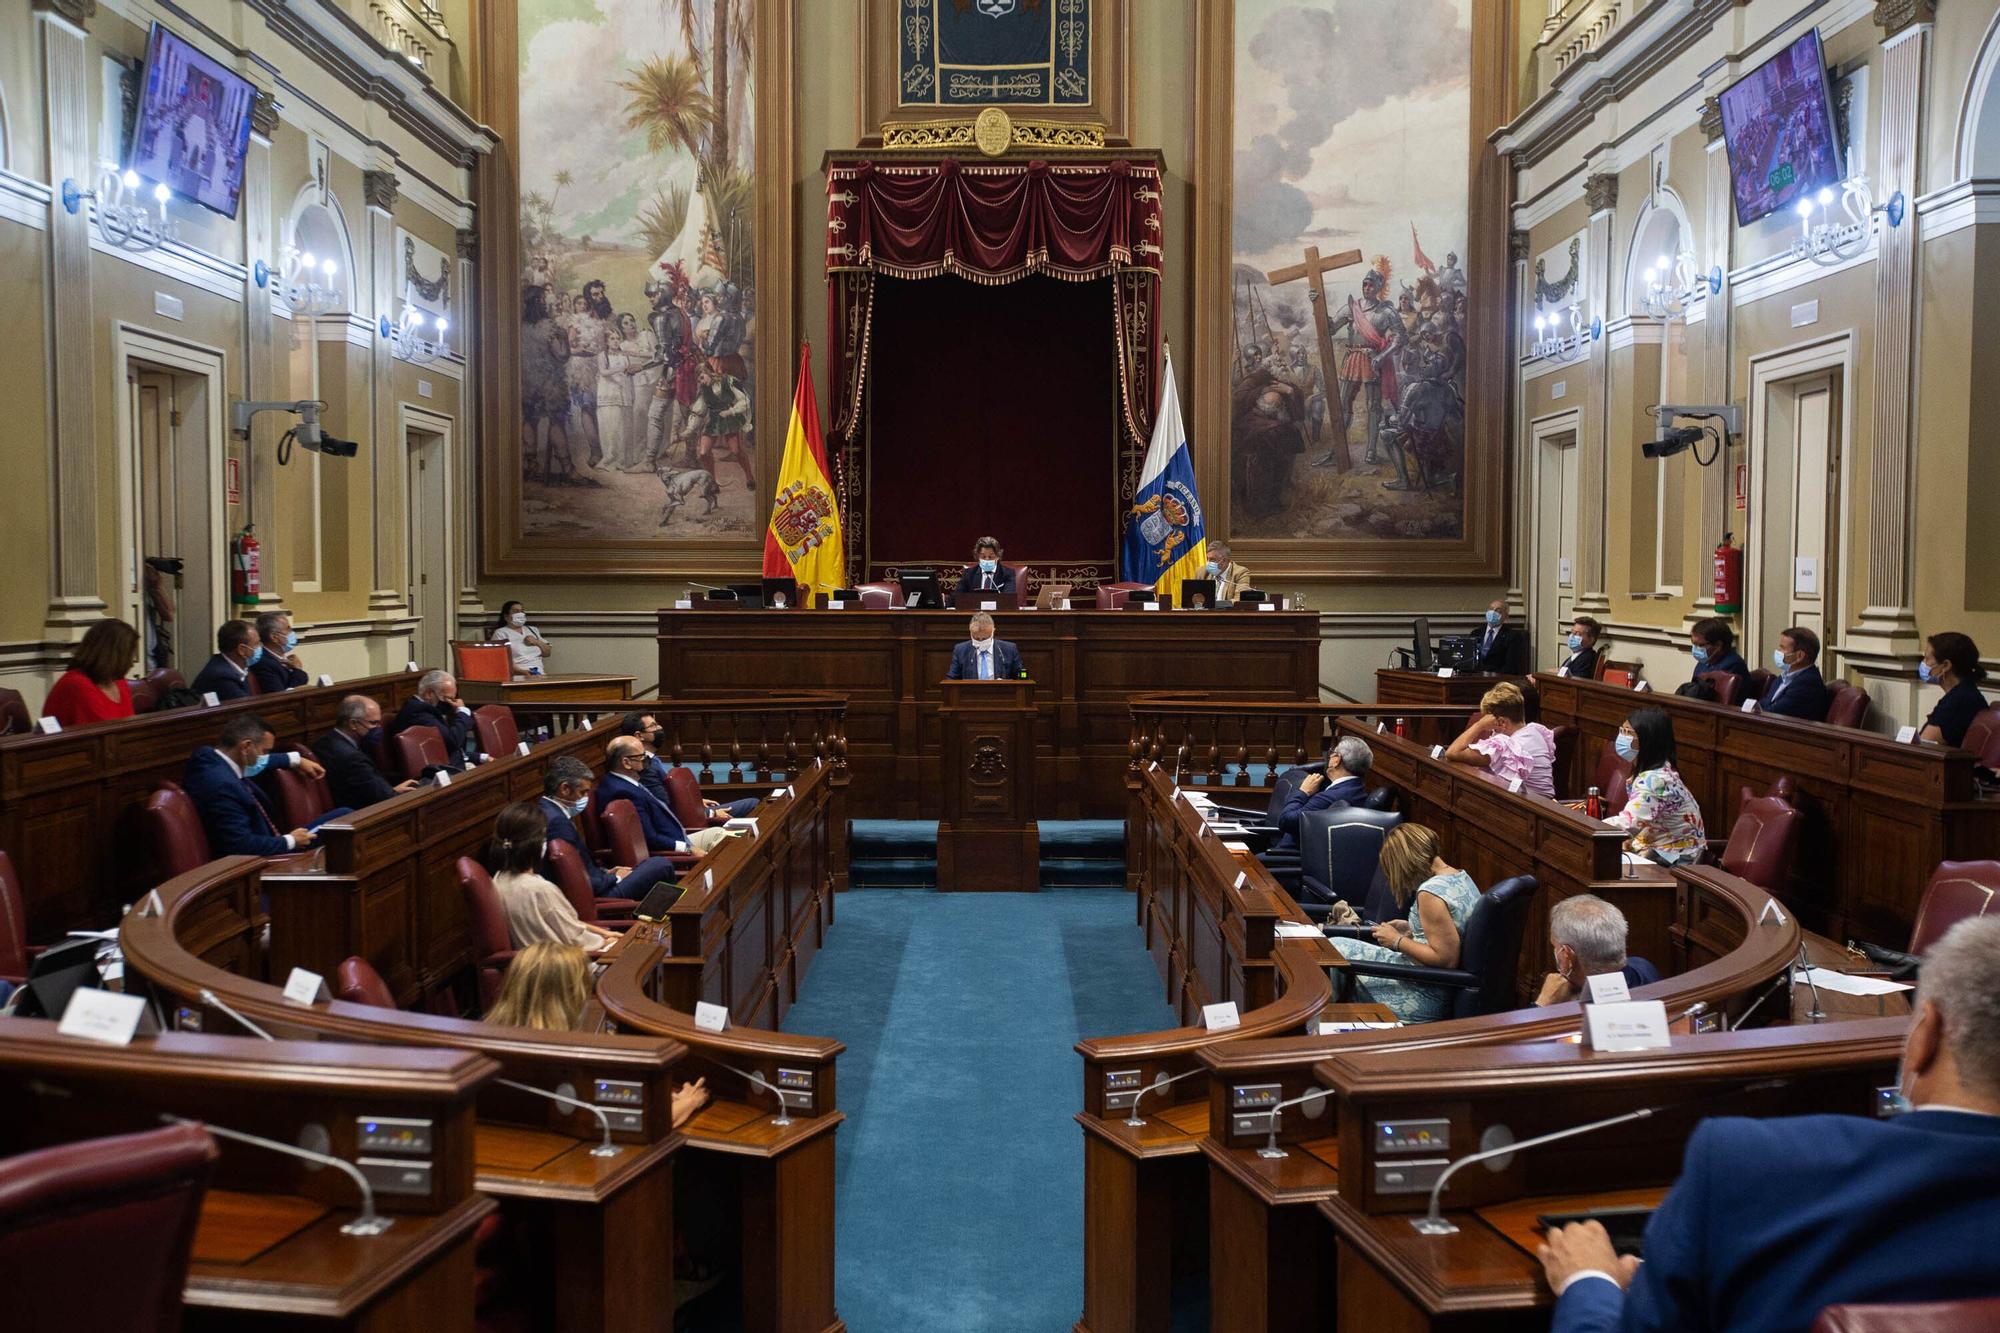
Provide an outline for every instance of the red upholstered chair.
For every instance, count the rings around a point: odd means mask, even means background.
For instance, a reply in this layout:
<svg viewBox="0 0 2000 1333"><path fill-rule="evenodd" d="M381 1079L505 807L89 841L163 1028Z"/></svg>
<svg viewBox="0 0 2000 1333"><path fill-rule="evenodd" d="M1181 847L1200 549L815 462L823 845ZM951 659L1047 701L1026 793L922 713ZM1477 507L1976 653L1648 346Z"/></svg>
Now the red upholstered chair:
<svg viewBox="0 0 2000 1333"><path fill-rule="evenodd" d="M334 991L335 998L347 1002L394 1010L399 1007L386 983L375 968L365 958L350 955L336 967Z"/></svg>
<svg viewBox="0 0 2000 1333"><path fill-rule="evenodd" d="M1599 754L1590 781L1585 785L1597 787L1603 802L1604 815L1608 816L1623 809L1629 798L1629 784L1633 773L1632 764L1619 756L1614 746L1607 744Z"/></svg>
<svg viewBox="0 0 2000 1333"><path fill-rule="evenodd" d="M630 802L621 800L603 808L598 821L605 837L613 865L635 867L650 855L639 815Z"/></svg>
<svg viewBox="0 0 2000 1333"><path fill-rule="evenodd" d="M490 756L503 757L515 754L521 739L510 708L500 704L488 704L474 710L474 723L480 750Z"/></svg>
<svg viewBox="0 0 2000 1333"><path fill-rule="evenodd" d="M1749 677L1729 672L1712 672L1704 678L1715 691L1717 702L1727 707L1740 707L1744 700L1756 697L1758 693Z"/></svg>
<svg viewBox="0 0 2000 1333"><path fill-rule="evenodd" d="M609 845L607 836L597 815L594 802L587 801L581 813L573 817L573 823L586 846L601 865L631 865L635 863L617 861Z"/></svg>
<svg viewBox="0 0 2000 1333"><path fill-rule="evenodd" d="M1979 766L2000 771L2000 706L1981 711L1969 726L1959 748L1975 755Z"/></svg>
<svg viewBox="0 0 2000 1333"><path fill-rule="evenodd" d="M1559 797L1564 796L1573 782L1576 769L1576 753L1580 738L1579 730L1570 724L1551 728L1553 740L1552 779Z"/></svg>
<svg viewBox="0 0 2000 1333"><path fill-rule="evenodd" d="M491 683L504 683L512 678L511 652L506 644L454 641L452 645L455 666L454 675L458 680Z"/></svg>
<svg viewBox="0 0 2000 1333"><path fill-rule="evenodd" d="M901 607L905 603L900 580L887 580L860 584L857 589L861 596L861 604L864 609L879 610Z"/></svg>
<svg viewBox="0 0 2000 1333"><path fill-rule="evenodd" d="M183 1290L201 1205L217 1153L211 1137L198 1125L175 1125L139 1133L79 1141L0 1159L0 1282L6 1285L9 1327L143 1330L152 1333L171 1333L181 1327Z"/></svg>
<svg viewBox="0 0 2000 1333"><path fill-rule="evenodd" d="M264 779L273 798L278 822L286 829L308 827L335 806L325 777L311 778L292 767L270 769ZM315 757L306 746L297 746L297 752L310 758Z"/></svg>
<svg viewBox="0 0 2000 1333"><path fill-rule="evenodd" d="M710 821L696 777L692 770L682 767L669 767L666 774L666 784L671 809L683 826L691 832L708 826Z"/></svg>
<svg viewBox="0 0 2000 1333"><path fill-rule="evenodd" d="M1812 1324L1811 1333L1986 1333L2000 1326L2000 1297L1914 1304L1840 1305L1825 1307Z"/></svg>
<svg viewBox="0 0 2000 1333"><path fill-rule="evenodd" d="M1095 597L1095 607L1099 610L1123 610L1127 602L1134 593L1147 593L1153 590L1154 585L1134 582L1114 582L1097 586Z"/></svg>
<svg viewBox="0 0 2000 1333"><path fill-rule="evenodd" d="M435 726L411 726L391 738L391 747L396 757L398 771L403 779L420 777L425 767L450 767L451 761L442 736Z"/></svg>
<svg viewBox="0 0 2000 1333"><path fill-rule="evenodd" d="M1606 684L1626 688L1635 688L1642 670L1637 662L1621 662L1601 661L1598 679Z"/></svg>
<svg viewBox="0 0 2000 1333"><path fill-rule="evenodd" d="M140 818L158 876L164 879L191 872L213 859L204 827L191 800L177 784L167 781L149 795L141 809Z"/></svg>
<svg viewBox="0 0 2000 1333"><path fill-rule="evenodd" d="M157 706L160 697L168 688L185 687L185 679L179 672L170 668L157 668L130 685L135 713L149 713Z"/></svg>
<svg viewBox="0 0 2000 1333"><path fill-rule="evenodd" d="M10 858L5 851L0 851L0 979L18 984L24 980L30 964L30 952L26 935L22 892Z"/></svg>
<svg viewBox="0 0 2000 1333"><path fill-rule="evenodd" d="M461 857L455 864L467 916L471 948L476 961L481 1008L489 1008L498 1000L507 967L515 953L510 937L504 908L492 880L481 863L469 857Z"/></svg>
<svg viewBox="0 0 2000 1333"><path fill-rule="evenodd" d="M27 709L22 695L18 691L0 687L0 735L28 733L34 729L34 723Z"/></svg>
<svg viewBox="0 0 2000 1333"><path fill-rule="evenodd" d="M1776 896L1788 887L1802 819L1798 811L1787 802L1772 795L1747 799L1733 826L1720 860L1724 869Z"/></svg>
<svg viewBox="0 0 2000 1333"><path fill-rule="evenodd" d="M1831 697L1825 722L1832 725L1858 729L1864 726L1871 702L1867 689L1836 680L1827 683Z"/></svg>
<svg viewBox="0 0 2000 1333"><path fill-rule="evenodd" d="M1593 670L1593 680L1603 681L1610 663L1601 642L1597 647L1598 653Z"/></svg>
<svg viewBox="0 0 2000 1333"><path fill-rule="evenodd" d="M1908 953L1921 956L1954 925L1963 920L1982 916L2000 909L2000 861L1941 861L1926 887L1912 932Z"/></svg>
<svg viewBox="0 0 2000 1333"><path fill-rule="evenodd" d="M594 896L586 868L580 855L571 844L551 839L547 845L546 854L550 879L561 889L582 921L617 930L629 923L638 905L636 900L598 898Z"/></svg>

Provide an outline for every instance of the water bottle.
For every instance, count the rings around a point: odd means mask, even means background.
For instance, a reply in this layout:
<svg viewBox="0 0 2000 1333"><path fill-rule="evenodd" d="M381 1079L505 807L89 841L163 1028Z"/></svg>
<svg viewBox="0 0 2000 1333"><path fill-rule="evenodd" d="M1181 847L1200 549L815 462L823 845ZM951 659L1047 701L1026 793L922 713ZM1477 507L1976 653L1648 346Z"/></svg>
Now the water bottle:
<svg viewBox="0 0 2000 1333"><path fill-rule="evenodd" d="M1586 801L1586 813L1590 818L1602 820L1603 816L1603 805L1599 787L1592 786L1588 790Z"/></svg>

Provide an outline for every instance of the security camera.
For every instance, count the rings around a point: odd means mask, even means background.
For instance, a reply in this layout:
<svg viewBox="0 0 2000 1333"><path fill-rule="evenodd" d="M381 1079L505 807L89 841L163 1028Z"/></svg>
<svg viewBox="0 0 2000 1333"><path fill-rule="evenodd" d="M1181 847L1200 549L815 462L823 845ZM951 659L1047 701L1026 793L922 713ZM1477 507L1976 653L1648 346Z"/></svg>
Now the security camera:
<svg viewBox="0 0 2000 1333"><path fill-rule="evenodd" d="M1642 455L1649 459L1663 459L1684 451L1700 440L1705 433L1702 427L1667 428L1660 440L1642 443Z"/></svg>
<svg viewBox="0 0 2000 1333"><path fill-rule="evenodd" d="M290 412L299 417L298 424L286 433L278 442L278 462L282 465L289 461L291 446L295 443L311 451L332 457L355 457L358 452L358 442L333 437L325 432L319 419L325 403L318 400L276 401L237 400L232 405L232 426L236 434L247 437L251 418L258 413L268 411Z"/></svg>

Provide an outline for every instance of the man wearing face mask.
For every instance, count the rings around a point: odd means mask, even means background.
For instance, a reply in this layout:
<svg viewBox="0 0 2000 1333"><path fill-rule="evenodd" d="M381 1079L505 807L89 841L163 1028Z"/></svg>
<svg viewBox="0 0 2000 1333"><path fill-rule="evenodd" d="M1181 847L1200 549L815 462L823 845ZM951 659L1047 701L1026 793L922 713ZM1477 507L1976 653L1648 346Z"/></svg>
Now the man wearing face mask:
<svg viewBox="0 0 2000 1333"><path fill-rule="evenodd" d="M1025 672L1015 644L994 638L994 621L990 614L982 611L974 614L969 623L969 639L955 646L951 663L946 679L953 680L1019 679Z"/></svg>
<svg viewBox="0 0 2000 1333"><path fill-rule="evenodd" d="M1761 712L1817 722L1825 721L1831 702L1831 695L1816 664L1820 644L1817 634L1809 628L1796 626L1780 631L1778 646L1771 655L1777 674L1758 705Z"/></svg>
<svg viewBox="0 0 2000 1333"><path fill-rule="evenodd" d="M291 767L314 779L326 771L315 761L293 752L273 752L274 736L262 718L243 714L225 722L215 746L199 748L192 754L181 784L200 815L213 855L278 856L310 846L316 835L306 827L280 832L263 790L252 780L270 766ZM348 812L337 808L322 816L322 820Z"/></svg>
<svg viewBox="0 0 2000 1333"><path fill-rule="evenodd" d="M639 775L640 782L646 789L671 808L673 801L667 782L667 766L657 753L663 729L653 714L627 713L619 725L619 733L638 738L645 748L646 763ZM760 800L752 797L728 803L721 803L703 798L702 803L707 815L707 822L713 824L725 823L728 819L745 817L753 813Z"/></svg>
<svg viewBox="0 0 2000 1333"><path fill-rule="evenodd" d="M379 770L368 749L371 741L378 749L383 742L381 705L366 695L352 695L341 700L335 726L320 739L313 749L326 767L328 786L337 805L360 809L417 787L416 778L392 786Z"/></svg>
<svg viewBox="0 0 2000 1333"><path fill-rule="evenodd" d="M588 877L593 896L605 898L643 899L658 883L675 881L675 870L664 857L650 857L635 867L614 866L608 870L598 864L584 843L573 822L588 806L595 779L588 766L576 757L564 755L550 761L544 775L544 792L539 802L547 821L547 836L550 843L563 842L573 848ZM551 866L546 874L552 881L558 877Z"/></svg>
<svg viewBox="0 0 2000 1333"><path fill-rule="evenodd" d="M1592 616L1577 616L1573 619L1567 641L1568 656L1557 673L1566 677L1580 679L1595 679L1599 655L1597 645L1601 632L1601 626Z"/></svg>
<svg viewBox="0 0 2000 1333"><path fill-rule="evenodd" d="M712 826L693 829L684 827L668 801L648 790L641 780L649 759L638 737L621 735L609 741L606 751L606 777L598 784L594 799L599 820L603 819L608 806L621 801L630 803L639 816L649 850L656 855L690 851L705 855L730 836L724 829Z"/></svg>
<svg viewBox="0 0 2000 1333"><path fill-rule="evenodd" d="M264 651L249 622L233 619L222 623L217 632L217 651L196 676L189 688L197 695L213 694L222 702L245 698L251 694L251 667L259 661Z"/></svg>
<svg viewBox="0 0 2000 1333"><path fill-rule="evenodd" d="M1961 921L1925 957L1899 1076L1899 1090L1911 1109L1887 1120L1856 1112L1764 1119L1713 1117L1699 1124L1687 1141L1680 1178L1645 1227L1645 1260L1617 1256L1601 1224L1586 1221L1549 1232L1539 1252L1555 1302L1552 1333L1594 1333L1598 1330L1728 1329L1733 1333L1803 1330L1826 1305L1959 1301L2000 1295L2000 1269L1986 1240L2000 1229L2000 916Z"/></svg>
<svg viewBox="0 0 2000 1333"><path fill-rule="evenodd" d="M262 649L250 666L250 673L258 682L263 693L277 693L307 684L310 678L296 656L298 636L287 613L267 612L256 617L255 628Z"/></svg>
<svg viewBox="0 0 2000 1333"><path fill-rule="evenodd" d="M443 670L431 670L420 678L416 694L406 699L388 728L388 735L392 737L413 726L431 726L439 731L455 768L462 759L476 757L476 740L471 709L458 698L455 676Z"/></svg>
<svg viewBox="0 0 2000 1333"><path fill-rule="evenodd" d="M1485 626L1479 637L1475 669L1481 672L1514 674L1525 674L1526 639L1523 633L1506 625L1506 604L1503 598L1496 598L1490 603L1485 615Z"/></svg>
<svg viewBox="0 0 2000 1333"><path fill-rule="evenodd" d="M1550 910L1549 934L1557 970L1547 976L1535 1004L1550 1005L1575 1000L1584 994L1590 976L1621 973L1629 989L1660 980L1658 969L1644 958L1627 958L1628 922L1618 907L1590 894L1576 894L1562 900Z"/></svg>
<svg viewBox="0 0 2000 1333"><path fill-rule="evenodd" d="M1226 542L1210 540L1208 544L1209 557L1204 576L1216 582L1216 599L1219 606L1232 605L1239 600L1243 591L1252 586L1250 571L1233 561L1230 548Z"/></svg>
<svg viewBox="0 0 2000 1333"><path fill-rule="evenodd" d="M977 540L974 553L975 562L963 572L957 586L956 592L990 592L1012 594L1016 586L1014 571L1001 563L1002 548L995 537L984 536Z"/></svg>

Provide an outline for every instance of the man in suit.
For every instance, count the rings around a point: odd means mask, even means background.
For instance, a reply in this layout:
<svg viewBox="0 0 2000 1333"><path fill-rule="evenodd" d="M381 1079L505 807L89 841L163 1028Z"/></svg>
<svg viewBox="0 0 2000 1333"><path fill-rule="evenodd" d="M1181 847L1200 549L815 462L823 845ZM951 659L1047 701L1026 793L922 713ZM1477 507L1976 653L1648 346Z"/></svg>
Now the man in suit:
<svg viewBox="0 0 2000 1333"><path fill-rule="evenodd" d="M1296 857L1299 852L1298 836L1302 814L1339 805L1359 803L1366 794L1365 775L1372 766L1372 749L1360 737L1346 736L1341 738L1329 752L1324 773L1313 773L1303 780L1288 799L1278 819L1280 835L1263 855L1277 858Z"/></svg>
<svg viewBox="0 0 2000 1333"><path fill-rule="evenodd" d="M969 639L955 646L947 680L1014 679L1021 677L1025 671L1014 643L994 638L994 621L990 614L982 611L974 614L969 623Z"/></svg>
<svg viewBox="0 0 2000 1333"><path fill-rule="evenodd" d="M1559 901L1550 911L1549 932L1557 970L1547 976L1535 1005L1550 1005L1578 999L1587 989L1588 977L1619 972L1630 989L1660 980L1658 969L1644 958L1627 958L1628 922L1618 907L1591 894L1577 894Z"/></svg>
<svg viewBox="0 0 2000 1333"><path fill-rule="evenodd" d="M983 535L975 544L974 563L963 572L957 584L956 592L990 592L1012 594L1016 586L1015 572L1001 563L1002 550L996 538Z"/></svg>
<svg viewBox="0 0 2000 1333"><path fill-rule="evenodd" d="M1820 644L1817 634L1809 628L1795 626L1781 631L1778 648L1773 652L1773 662L1779 672L1759 703L1759 711L1816 722L1825 721L1831 702L1831 695L1816 664Z"/></svg>
<svg viewBox="0 0 2000 1333"><path fill-rule="evenodd" d="M619 726L620 734L637 737L646 749L646 765L640 776L641 784L671 809L673 803L667 782L667 767L657 752L663 729L653 714L626 713ZM709 824L721 824L732 818L746 817L754 812L760 801L756 796L722 804L703 797L702 801Z"/></svg>
<svg viewBox="0 0 2000 1333"><path fill-rule="evenodd" d="M650 857L635 867L616 866L608 870L599 865L581 838L572 820L588 806L594 782L591 770L579 759L565 754L550 761L544 777L544 793L539 803L546 819L548 840L565 842L573 848L586 871L594 897L642 900L658 883L675 881L673 864L662 857ZM551 867L548 877L555 878Z"/></svg>
<svg viewBox="0 0 2000 1333"><path fill-rule="evenodd" d="M310 678L299 662L295 652L298 637L287 614L280 612L265 612L256 617L255 629L262 651L250 667L251 674L257 679L263 693L278 693L307 684Z"/></svg>
<svg viewBox="0 0 2000 1333"><path fill-rule="evenodd" d="M1569 655L1558 670L1558 675L1579 679L1594 679L1599 659L1598 642L1601 635L1601 625L1592 616L1580 615L1573 618L1567 641Z"/></svg>
<svg viewBox="0 0 2000 1333"><path fill-rule="evenodd" d="M271 765L295 768L309 777L321 777L325 771L318 763L292 752L272 753L275 737L262 718L241 714L224 723L216 745L195 750L180 784L199 812L213 855L279 856L311 845L316 835L307 827L280 833L263 791L251 780ZM322 819L347 812L335 809Z"/></svg>
<svg viewBox="0 0 2000 1333"><path fill-rule="evenodd" d="M1475 669L1481 672L1512 674L1522 674L1527 645L1525 635L1506 624L1506 604L1503 598L1496 598L1490 603L1485 615L1485 627L1479 638Z"/></svg>
<svg viewBox="0 0 2000 1333"><path fill-rule="evenodd" d="M606 776L596 789L594 800L598 818L603 821L607 807L619 802L629 802L639 816L649 851L657 855L691 850L704 855L731 836L726 830L713 826L689 830L679 820L665 797L648 790L641 780L648 758L643 744L637 737L621 735L612 739L606 747Z"/></svg>
<svg viewBox="0 0 2000 1333"><path fill-rule="evenodd" d="M1228 606L1235 603L1245 589L1252 587L1250 571L1233 561L1230 547L1225 541L1209 540L1208 545L1208 562L1207 577L1214 579L1217 585L1216 598L1218 605Z"/></svg>
<svg viewBox="0 0 2000 1333"><path fill-rule="evenodd" d="M2000 1270L1987 1239L2000 1232L2000 1005L2000 916L1961 921L1926 955L1899 1074L1899 1089L1911 1109L1893 1119L1831 1114L1762 1120L1714 1117L1699 1125L1687 1143L1681 1177L1646 1226L1645 1261L1616 1255L1602 1225L1585 1221L1548 1233L1540 1254L1556 1303L1553 1333L1597 1333L1601 1330L1728 1330L1732 1333L1806 1332L1819 1310L1831 1304L1943 1301L2000 1296Z"/></svg>
<svg viewBox="0 0 2000 1333"><path fill-rule="evenodd" d="M1696 663L1691 681L1701 681L1703 677L1716 673L1743 675L1748 674L1748 667L1741 655L1735 649L1735 633L1727 622L1719 618L1711 617L1697 622L1690 630L1690 646Z"/></svg>
<svg viewBox="0 0 2000 1333"><path fill-rule="evenodd" d="M250 697L250 669L263 651L249 622L233 619L224 622L217 631L217 653L208 660L189 687L197 695L214 694L223 702Z"/></svg>
<svg viewBox="0 0 2000 1333"><path fill-rule="evenodd" d="M382 715L379 703L366 695L349 695L339 705L335 726L313 747L326 770L330 792L337 805L359 809L415 788L419 782L414 778L391 786L379 769L366 747L372 733L377 744L381 743Z"/></svg>
<svg viewBox="0 0 2000 1333"><path fill-rule="evenodd" d="M420 678L416 694L405 700L388 728L388 735L392 737L413 726L430 726L438 728L455 769L461 761L477 755L477 744L471 709L457 697L455 676L443 670L431 670Z"/></svg>

